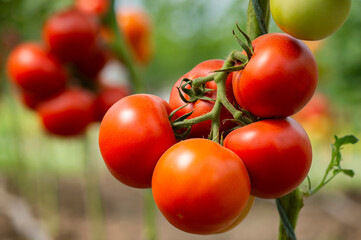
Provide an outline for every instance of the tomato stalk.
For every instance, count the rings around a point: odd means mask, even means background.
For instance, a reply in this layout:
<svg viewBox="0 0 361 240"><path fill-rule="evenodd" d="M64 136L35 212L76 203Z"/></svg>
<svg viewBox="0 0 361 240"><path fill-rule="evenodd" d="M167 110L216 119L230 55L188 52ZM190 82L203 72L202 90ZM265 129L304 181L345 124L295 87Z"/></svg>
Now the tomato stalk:
<svg viewBox="0 0 361 240"><path fill-rule="evenodd" d="M247 22L246 26L247 30L246 29L247 34L252 40L268 32L270 16L270 7L269 0L250 0L249 3L247 14Z"/></svg>
<svg viewBox="0 0 361 240"><path fill-rule="evenodd" d="M211 131L209 138L219 143L220 137L220 118L221 110L223 106L231 113L235 121L244 126L251 123L256 119L250 114L245 114L245 110L239 110L234 106L229 101L226 95L226 81L229 73L243 69L246 65L248 61L245 57L245 55L238 51L232 51L227 57L221 69L214 71L216 72L205 77L201 77L193 80L191 85L194 93L204 84L211 81L215 81L217 88L217 95L214 106L211 111L201 116L189 119L185 119L181 121L176 120L172 122L172 127L176 130L193 126L194 125L208 120L212 120ZM234 66L238 62L244 63L242 65Z"/></svg>
<svg viewBox="0 0 361 240"><path fill-rule="evenodd" d="M144 83L141 79L139 75L139 70L135 63L134 58L131 53L128 49L127 44L124 37L122 33L119 29L116 17L115 0L110 0L110 7L108 13L105 18L105 21L109 24L113 31L115 37L111 43L110 46L115 54L118 58L122 59L128 70L135 93L139 93L144 92L145 88L146 88Z"/></svg>

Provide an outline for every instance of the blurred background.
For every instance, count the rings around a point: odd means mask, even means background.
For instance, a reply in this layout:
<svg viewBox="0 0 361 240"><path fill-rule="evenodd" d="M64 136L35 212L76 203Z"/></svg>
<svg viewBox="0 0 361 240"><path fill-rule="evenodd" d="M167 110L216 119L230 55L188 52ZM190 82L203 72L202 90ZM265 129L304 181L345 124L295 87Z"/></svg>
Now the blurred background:
<svg viewBox="0 0 361 240"><path fill-rule="evenodd" d="M21 103L17 92L7 79L6 62L11 50L20 43L26 41L40 41L42 37L42 28L47 18L57 11L73 6L73 0L0 0L0 192L0 240L37 239L79 240L86 239L110 239L139 240L148 239L149 232L155 226L158 239L249 239L266 240L277 239L278 216L274 201L257 200L247 218L235 229L227 233L213 236L196 236L184 233L172 227L157 210L153 218L154 205L149 206L149 191L128 188L116 181L106 169L99 152L97 141L98 123L93 123L84 135L70 138L56 137L44 131L38 116ZM151 18L151 41L152 55L147 63L138 65L139 76L147 85L148 91L168 99L170 89L179 78L200 62L211 58L224 59L231 50L240 49L232 34L237 21L244 29L248 1L242 0L151 0L121 0L116 2L118 8L132 5L144 8ZM321 179L330 159L330 147L334 135L354 134L357 138L361 136L361 14L361 0L353 0L351 13L346 23L336 34L320 42L307 43L315 54L319 67L320 78L316 95L304 111L295 116L302 124L310 136L313 145L314 157L310 177L314 185ZM361 149L359 145L344 147L342 167L354 169L356 175L352 179L346 176L339 176L317 195L305 201L296 232L300 239L357 239L361 234L359 223L361 216ZM271 20L270 32L280 31ZM126 81L127 73L122 69L122 81Z"/></svg>

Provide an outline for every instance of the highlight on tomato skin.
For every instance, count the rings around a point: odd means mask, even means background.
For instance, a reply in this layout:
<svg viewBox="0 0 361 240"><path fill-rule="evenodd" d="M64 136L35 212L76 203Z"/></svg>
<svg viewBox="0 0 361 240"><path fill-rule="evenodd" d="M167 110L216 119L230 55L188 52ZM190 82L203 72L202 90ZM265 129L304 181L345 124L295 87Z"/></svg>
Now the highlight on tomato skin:
<svg viewBox="0 0 361 240"><path fill-rule="evenodd" d="M97 16L101 16L105 14L108 10L109 6L109 0L75 0L75 8L76 8L84 12L97 15Z"/></svg>
<svg viewBox="0 0 361 240"><path fill-rule="evenodd" d="M224 140L224 146L237 154L243 161L249 174L251 182L251 194L258 198L273 199L283 197L298 187L306 177L310 168L312 160L312 147L308 135L299 123L291 118L283 119L268 119L259 121L240 128L230 133Z"/></svg>
<svg viewBox="0 0 361 240"><path fill-rule="evenodd" d="M193 138L182 141L174 145L165 152L159 160L154 170L152 181L152 190L155 202L164 216L172 225L185 232L196 234L215 234L220 232L234 224L245 209L250 197L251 186L249 177L245 166L240 158L236 154L213 141L206 139Z"/></svg>
<svg viewBox="0 0 361 240"><path fill-rule="evenodd" d="M93 115L94 115L93 105L94 97L92 93L84 89L76 89L69 89L58 95L50 99L39 104L37 108L37 112L45 129L50 133L60 136L75 136L84 133L87 127L94 119Z"/></svg>
<svg viewBox="0 0 361 240"><path fill-rule="evenodd" d="M56 57L50 54L45 47L40 44L30 42L26 42L19 45L11 51L7 61L7 70L9 77L15 85L19 87L20 89L38 98L45 98L53 95L65 89L65 87L67 80L67 75L61 64Z"/></svg>
<svg viewBox="0 0 361 240"><path fill-rule="evenodd" d="M167 111L170 107L165 107L166 102L160 98L154 95L144 94L137 94L125 97L114 104L106 113L100 125L99 134L99 145L101 154L106 165L113 176L122 183L131 187L140 188L150 188L153 171L156 164L164 152L177 142L169 119L169 115Z"/></svg>
<svg viewBox="0 0 361 240"><path fill-rule="evenodd" d="M290 116L294 114L304 107L314 94L318 81L318 70L316 61L312 53L306 45L301 41L289 35L281 33L269 33L256 38L253 42L254 53L244 70L238 72L233 75L233 91L238 104L244 109L261 118L282 118Z"/></svg>

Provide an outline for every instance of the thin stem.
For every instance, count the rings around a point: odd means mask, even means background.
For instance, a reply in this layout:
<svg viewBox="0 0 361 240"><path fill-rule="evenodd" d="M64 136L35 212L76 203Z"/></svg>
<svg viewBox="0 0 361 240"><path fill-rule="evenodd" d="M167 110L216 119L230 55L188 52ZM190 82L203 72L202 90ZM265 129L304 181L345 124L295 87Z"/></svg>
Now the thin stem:
<svg viewBox="0 0 361 240"><path fill-rule="evenodd" d="M145 210L146 230L147 240L155 240L157 239L156 234L156 220L155 222L156 216L156 208L151 190L149 190L146 192L145 201Z"/></svg>
<svg viewBox="0 0 361 240"><path fill-rule="evenodd" d="M90 220L91 228L91 239L96 240L102 240L107 239L104 226L105 221L104 220L103 206L102 205L100 190L98 183L98 175L96 169L95 163L92 159L91 154L88 154L92 148L90 147L91 141L90 143L90 138L87 133L83 138L84 148L84 154L83 158L85 183L86 187L86 205Z"/></svg>
<svg viewBox="0 0 361 240"><path fill-rule="evenodd" d="M115 38L111 45L117 57L121 59L127 67L134 88L134 92L138 93L145 92L145 84L141 80L138 74L140 72L136 65L132 55L128 49L129 49L123 35L119 29L116 17L115 6L115 0L110 0L110 8L109 12L107 16L108 18L109 24L114 32Z"/></svg>
<svg viewBox="0 0 361 240"><path fill-rule="evenodd" d="M208 113L195 118L190 119L186 119L180 122L172 122L172 126L175 128L180 128L187 127L191 125L192 125L205 121L210 120L212 117L212 111Z"/></svg>

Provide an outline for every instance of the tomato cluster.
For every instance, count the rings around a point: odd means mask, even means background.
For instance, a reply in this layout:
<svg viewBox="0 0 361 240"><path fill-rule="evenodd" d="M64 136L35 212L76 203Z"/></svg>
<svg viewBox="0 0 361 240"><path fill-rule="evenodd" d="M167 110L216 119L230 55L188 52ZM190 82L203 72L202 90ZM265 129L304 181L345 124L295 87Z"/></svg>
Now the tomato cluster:
<svg viewBox="0 0 361 240"><path fill-rule="evenodd" d="M101 121L106 111L117 101L130 93L128 84L121 80L109 83L107 77L114 66L114 62L122 63L113 56L107 44L109 40L104 35L102 29L106 27L101 24L101 16L105 14L108 9L108 1L104 0L82 1L75 1L74 7L56 12L47 19L43 28L43 41L38 43L28 42L22 43L13 50L8 59L7 68L10 79L17 87L23 103L28 107L38 113L45 129L50 133L62 136L71 136L83 133L91 122ZM133 10L129 15L122 17L121 21L128 24L124 32L125 37L140 42L135 45L130 41L129 47L136 50L140 55L143 63L149 62L150 54L143 52L150 37L149 19L144 20L145 13L135 15ZM140 18L141 24L132 23ZM121 12L128 12L126 7Z"/></svg>
<svg viewBox="0 0 361 240"><path fill-rule="evenodd" d="M102 156L109 170L115 178L126 185L139 188L152 188L154 199L159 209L170 223L183 231L200 234L209 234L227 231L239 223L247 214L252 205L254 197L269 199L282 197L294 190L303 182L311 166L312 152L310 141L302 126L290 117L304 107L313 95L318 81L318 72L316 62L311 52L303 42L285 34L266 34L253 41L249 50L253 53L245 62L241 62L247 54L239 52L243 57L220 60L215 59L202 62L180 78L174 85L170 94L169 104L155 96L142 94L128 96L114 104L105 115L101 124L99 134L99 144ZM224 140L212 141L207 138Z"/></svg>

